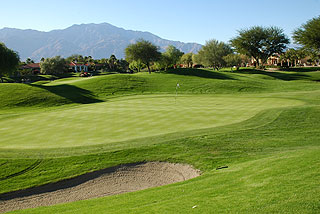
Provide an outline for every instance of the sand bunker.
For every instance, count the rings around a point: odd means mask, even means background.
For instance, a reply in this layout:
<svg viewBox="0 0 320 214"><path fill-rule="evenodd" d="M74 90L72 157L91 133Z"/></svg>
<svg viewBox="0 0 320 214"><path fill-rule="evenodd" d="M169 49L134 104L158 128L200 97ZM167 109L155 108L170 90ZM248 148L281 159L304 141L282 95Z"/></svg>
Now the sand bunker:
<svg viewBox="0 0 320 214"><path fill-rule="evenodd" d="M190 179L199 176L200 172L187 165L167 163L163 162L150 162L146 163L140 163L123 165L93 172L70 179L29 189L17 191L0 195L0 212L4 212L8 211L45 206L87 199L136 191L153 187L165 185Z"/></svg>

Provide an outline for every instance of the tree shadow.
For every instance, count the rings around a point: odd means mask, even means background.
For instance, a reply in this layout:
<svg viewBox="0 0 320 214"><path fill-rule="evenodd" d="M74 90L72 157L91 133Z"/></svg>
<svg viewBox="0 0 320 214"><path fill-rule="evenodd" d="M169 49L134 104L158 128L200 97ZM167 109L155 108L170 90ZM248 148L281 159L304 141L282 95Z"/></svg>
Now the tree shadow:
<svg viewBox="0 0 320 214"><path fill-rule="evenodd" d="M75 77L75 74L73 73L62 73L64 74L48 75L27 75L17 76L11 77L14 83L15 82L21 83L23 78L28 80L28 82L33 83L39 81L50 81L58 79L62 79L66 78Z"/></svg>
<svg viewBox="0 0 320 214"><path fill-rule="evenodd" d="M188 76L194 76L203 78L216 79L229 80L234 79L229 76L215 71L211 71L203 69L184 68L180 68L176 69L171 69L167 71L165 71L162 73L168 74L172 74Z"/></svg>
<svg viewBox="0 0 320 214"><path fill-rule="evenodd" d="M260 74L272 77L276 79L287 81L297 80L308 79L309 77L309 76L304 74L298 73L285 73L274 71L270 71L251 69L240 69L242 70L238 71L239 73L250 74Z"/></svg>
<svg viewBox="0 0 320 214"><path fill-rule="evenodd" d="M43 89L44 89L50 92L66 99L72 102L73 103L85 104L103 102L102 100L96 99L91 91L74 86L65 84L55 86L51 86L37 85L30 84L30 86L37 87Z"/></svg>
<svg viewBox="0 0 320 214"><path fill-rule="evenodd" d="M320 67L291 67L287 68L282 68L278 69L281 71L294 72L311 72L320 71Z"/></svg>

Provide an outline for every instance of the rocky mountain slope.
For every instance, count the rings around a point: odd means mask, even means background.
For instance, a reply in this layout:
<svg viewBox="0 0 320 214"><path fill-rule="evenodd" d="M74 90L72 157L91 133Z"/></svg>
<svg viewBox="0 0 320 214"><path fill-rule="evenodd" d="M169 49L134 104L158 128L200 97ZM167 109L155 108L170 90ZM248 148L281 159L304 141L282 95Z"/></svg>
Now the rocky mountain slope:
<svg viewBox="0 0 320 214"><path fill-rule="evenodd" d="M0 30L0 42L6 43L6 46L18 52L22 61L29 57L37 62L43 57L51 57L59 55L63 57L67 57L73 54L89 55L95 58L108 58L111 54L115 54L117 58L124 58L124 49L130 44L141 38L147 40L160 47L161 52L169 45L173 45L185 53L196 52L201 48L201 45L196 43L185 43L177 41L172 41L161 38L151 33L138 31L126 30L107 23L100 24L88 24L74 25L65 29L59 30L54 30L47 32L43 32L35 30L25 30L10 28L4 28Z"/></svg>

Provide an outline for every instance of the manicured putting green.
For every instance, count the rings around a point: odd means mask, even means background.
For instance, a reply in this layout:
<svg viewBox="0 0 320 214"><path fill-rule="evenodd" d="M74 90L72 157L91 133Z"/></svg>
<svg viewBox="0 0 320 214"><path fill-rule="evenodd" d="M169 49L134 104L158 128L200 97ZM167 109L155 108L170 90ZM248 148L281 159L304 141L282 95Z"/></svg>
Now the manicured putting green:
<svg viewBox="0 0 320 214"><path fill-rule="evenodd" d="M300 101L285 99L256 97L232 96L211 96L207 95L201 96L178 96L176 100L175 95L145 95L143 96L137 96L113 99L104 103L100 103L84 105L71 108L62 108L39 113L22 114L14 117L3 118L0 122L0 132L1 136L0 143L0 148L52 148L71 147L89 145L114 143L133 139L177 132L214 127L235 123L248 119L264 109L297 105L301 104Z"/></svg>

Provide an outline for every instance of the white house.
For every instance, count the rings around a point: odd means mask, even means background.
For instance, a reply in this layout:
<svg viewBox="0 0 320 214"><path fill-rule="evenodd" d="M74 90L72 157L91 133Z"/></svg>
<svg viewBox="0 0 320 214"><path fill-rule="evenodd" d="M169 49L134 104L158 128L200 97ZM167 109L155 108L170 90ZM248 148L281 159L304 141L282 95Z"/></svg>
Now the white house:
<svg viewBox="0 0 320 214"><path fill-rule="evenodd" d="M71 67L72 67L75 72L82 72L80 71L88 72L88 66L90 65L86 64L83 64L71 62L69 65Z"/></svg>

